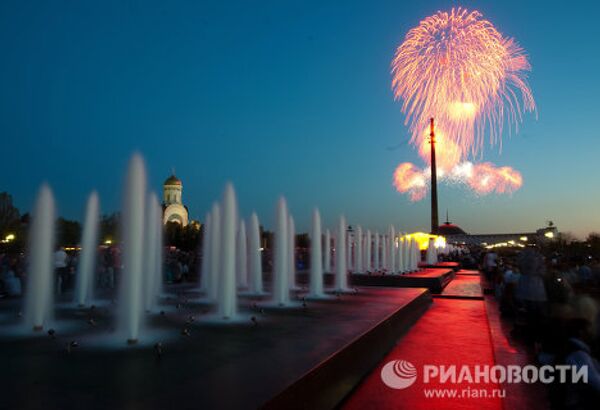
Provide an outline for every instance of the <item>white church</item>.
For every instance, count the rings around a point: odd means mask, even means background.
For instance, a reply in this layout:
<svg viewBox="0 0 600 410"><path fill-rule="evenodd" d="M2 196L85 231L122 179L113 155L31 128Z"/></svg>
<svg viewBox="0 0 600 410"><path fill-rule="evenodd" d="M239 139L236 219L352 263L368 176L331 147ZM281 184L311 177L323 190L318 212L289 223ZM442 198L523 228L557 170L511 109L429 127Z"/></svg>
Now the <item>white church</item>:
<svg viewBox="0 0 600 410"><path fill-rule="evenodd" d="M187 226L189 222L189 219L187 207L182 204L182 187L183 189L182 181L173 174L168 178L166 179L163 185L163 223L172 222L178 223L183 226Z"/></svg>

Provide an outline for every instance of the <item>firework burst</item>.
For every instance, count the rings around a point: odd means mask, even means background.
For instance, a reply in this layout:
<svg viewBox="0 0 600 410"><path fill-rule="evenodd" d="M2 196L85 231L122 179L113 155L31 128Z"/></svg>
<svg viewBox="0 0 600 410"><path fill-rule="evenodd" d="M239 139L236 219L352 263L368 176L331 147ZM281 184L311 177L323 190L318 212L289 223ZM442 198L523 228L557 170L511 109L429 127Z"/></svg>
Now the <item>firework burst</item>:
<svg viewBox="0 0 600 410"><path fill-rule="evenodd" d="M510 194L522 187L523 179L519 171L507 166L499 167L490 162L475 164L469 161L465 161L455 165L451 170L438 169L438 178L443 181L456 184L461 184L471 189L478 195L486 195L491 193ZM430 167L422 168L408 162L399 165L396 169L393 176L393 183L397 191L408 194L411 201L419 201L425 198L429 187L431 171Z"/></svg>
<svg viewBox="0 0 600 410"><path fill-rule="evenodd" d="M439 12L425 19L416 27L409 31L404 41L396 51L392 64L392 86L395 98L403 100L402 110L406 115L406 121L412 133L412 143L419 147L426 136L424 132L430 117L434 116L439 129L460 148L462 157L479 153L483 145L485 131L489 131L490 143L500 142L503 125L508 124L509 128L516 127L521 120L523 111L535 111L535 103L525 75L531 68L522 48L513 39L503 37L489 21L485 20L479 12L459 8L446 12Z"/></svg>
<svg viewBox="0 0 600 410"><path fill-rule="evenodd" d="M397 49L392 64L392 87L395 98L403 100L402 109L412 136L411 141L425 162L429 162L429 145L427 125L431 116L436 118L436 148L438 152L438 169L442 179L463 182L479 194L513 192L523 184L521 174L510 167L497 167L492 163L474 164L467 159L482 153L486 132L491 145L500 144L504 127L517 131L524 112L535 112L535 102L527 81L527 73L531 68L523 49L513 39L505 37L477 11L455 8L448 12L439 12L421 21L419 25L408 32L404 41ZM412 164L400 164L394 174L394 183L398 191L409 193L412 200L422 199L426 193L429 177L427 168L422 169Z"/></svg>

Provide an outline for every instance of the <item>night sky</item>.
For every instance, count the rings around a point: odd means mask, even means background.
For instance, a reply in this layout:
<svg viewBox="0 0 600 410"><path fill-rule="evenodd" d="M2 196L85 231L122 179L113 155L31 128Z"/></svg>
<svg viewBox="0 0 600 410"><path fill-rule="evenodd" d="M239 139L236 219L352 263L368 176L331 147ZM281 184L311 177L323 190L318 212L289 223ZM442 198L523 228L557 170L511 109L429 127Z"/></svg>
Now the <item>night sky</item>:
<svg viewBox="0 0 600 410"><path fill-rule="evenodd" d="M325 224L331 227L342 212L350 221L381 230L392 222L406 230L429 229L429 201L412 203L392 187L392 172L401 161L420 162L414 149L407 145L409 134L402 114L390 91L390 60L408 30L429 14L459 5L480 10L505 36L513 37L526 49L533 67L529 80L538 106L538 117L526 115L518 135L504 135L503 149L487 146L482 159L517 168L524 176L524 186L511 196L489 195L481 198L461 187L440 186L440 216L449 208L451 220L472 233L529 231L552 219L560 229L582 236L600 228L600 140L597 127L600 59L597 51L600 27L595 20L600 11L598 2L538 2L518 0L488 1L249 1L1 1L0 6L0 132L1 136L0 191L10 192L21 211L30 210L39 184L45 180L53 187L61 216L80 220L87 194L97 188L104 213L115 211L120 206L123 176L129 156L136 150L145 156L152 188L158 191L173 167L184 184L183 196L193 218L201 220L228 180L235 184L243 217L255 209L266 226L272 226L276 198L285 194L300 231L308 228L312 207L319 206Z"/></svg>

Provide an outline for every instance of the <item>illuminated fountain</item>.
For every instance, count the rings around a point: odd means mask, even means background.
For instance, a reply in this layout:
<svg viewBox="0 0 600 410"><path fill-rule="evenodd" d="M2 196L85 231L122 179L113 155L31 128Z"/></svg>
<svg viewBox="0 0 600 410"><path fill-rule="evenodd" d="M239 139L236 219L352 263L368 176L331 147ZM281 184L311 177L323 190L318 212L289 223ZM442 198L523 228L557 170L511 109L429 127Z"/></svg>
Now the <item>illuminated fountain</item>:
<svg viewBox="0 0 600 410"><path fill-rule="evenodd" d="M372 240L371 231L367 229L366 233L365 242L365 271L367 272L371 272L373 271L372 264Z"/></svg>
<svg viewBox="0 0 600 410"><path fill-rule="evenodd" d="M162 211L156 194L150 194L148 200L146 211L146 226L144 252L144 306L145 310L149 312L154 310L156 306L157 300L162 291Z"/></svg>
<svg viewBox="0 0 600 410"><path fill-rule="evenodd" d="M235 319L237 312L236 277L236 264L235 260L236 250L237 205L235 193L232 184L228 183L223 194L221 222L221 259L218 286L218 314L221 319Z"/></svg>
<svg viewBox="0 0 600 410"><path fill-rule="evenodd" d="M33 219L30 234L28 255L29 259L28 280L28 285L25 303L25 323L27 327L36 331L41 331L52 318L53 292L53 254L55 239L55 205L53 195L48 185L44 184L39 190L33 215Z"/></svg>
<svg viewBox="0 0 600 410"><path fill-rule="evenodd" d="M237 253L236 268L238 276L238 286L241 288L248 288L248 265L247 244L246 225L244 221L240 220L237 238L237 244L236 251Z"/></svg>
<svg viewBox="0 0 600 410"><path fill-rule="evenodd" d="M407 270L407 272L411 272L415 270L413 268L415 261L413 245L413 239L411 238L405 238L406 243L405 244L405 250L404 254L405 258L405 263Z"/></svg>
<svg viewBox="0 0 600 410"><path fill-rule="evenodd" d="M396 274L400 273L400 263L399 252L401 244L400 245L401 239L401 235L397 234L394 238L393 249L392 248L393 256L393 263L394 261L392 273Z"/></svg>
<svg viewBox="0 0 600 410"><path fill-rule="evenodd" d="M389 248L388 244L388 240L387 236L384 234L382 236L382 241L381 248L382 246L381 253L381 267L383 271L388 270L388 252Z"/></svg>
<svg viewBox="0 0 600 410"><path fill-rule="evenodd" d="M376 232L374 238L374 259L373 257L374 263L373 270L377 273L380 269L380 236L378 232Z"/></svg>
<svg viewBox="0 0 600 410"><path fill-rule="evenodd" d="M346 239L346 223L345 219L342 215L339 221L338 232L337 230L335 249L336 247L336 263L335 286L335 292L346 292L350 291L347 285L347 276L346 257L345 253L346 249L345 243Z"/></svg>
<svg viewBox="0 0 600 410"><path fill-rule="evenodd" d="M397 257L396 255L397 263L397 269L399 274L407 272L407 261L405 256L407 244L406 239L404 233L401 232L399 235L398 240Z"/></svg>
<svg viewBox="0 0 600 410"><path fill-rule="evenodd" d="M395 273L401 274L406 264L406 258L404 258L404 252L406 248L406 243L403 244L403 236L402 232L398 232L395 243Z"/></svg>
<svg viewBox="0 0 600 410"><path fill-rule="evenodd" d="M323 276L321 232L321 220L319 211L316 208L313 213L311 237L311 248L310 258L311 262L310 279L310 288L309 297L319 298L324 296L323 289Z"/></svg>
<svg viewBox="0 0 600 410"><path fill-rule="evenodd" d="M401 269L401 257L402 237L400 233L398 233L394 239L393 252L394 265L393 266L393 272L394 274L398 274L402 272Z"/></svg>
<svg viewBox="0 0 600 410"><path fill-rule="evenodd" d="M388 263L390 268L390 273L395 273L396 269L396 242L395 244L396 238L395 229L393 225L390 225L388 232L389 240L389 251L390 259Z"/></svg>
<svg viewBox="0 0 600 410"><path fill-rule="evenodd" d="M288 217L288 236L287 243L288 249L287 254L288 262L288 266L289 284L290 290L298 290L299 288L296 283L296 277L295 254L295 223L293 218L290 214Z"/></svg>
<svg viewBox="0 0 600 410"><path fill-rule="evenodd" d="M405 267L407 272L411 272L414 271L414 261L415 259L414 254L413 243L413 239L409 237L405 237L405 242L403 254L405 263Z"/></svg>
<svg viewBox="0 0 600 410"><path fill-rule="evenodd" d="M356 238L355 258L356 260L355 265L355 269L356 273L365 273L363 262L363 244L362 229L359 225L356 230Z"/></svg>
<svg viewBox="0 0 600 410"><path fill-rule="evenodd" d="M435 242L433 238L430 238L428 242L428 247L426 253L426 263L429 265L435 265L438 261L438 257L435 245Z"/></svg>
<svg viewBox="0 0 600 410"><path fill-rule="evenodd" d="M350 273L354 272L353 271L352 250L352 239L350 235L347 237L346 244L346 254L347 268Z"/></svg>
<svg viewBox="0 0 600 410"><path fill-rule="evenodd" d="M289 248L287 244L288 238L288 220L287 207L285 198L281 197L278 202L277 208L276 219L274 255L273 272L273 302L279 306L286 306L290 304L289 285L289 277L288 270L289 262L287 254Z"/></svg>
<svg viewBox="0 0 600 410"><path fill-rule="evenodd" d="M203 292L208 292L208 287L210 274L209 273L211 265L210 255L211 251L211 215L209 211L205 217L205 222L203 226L202 251L201 275L200 286L200 290Z"/></svg>
<svg viewBox="0 0 600 410"><path fill-rule="evenodd" d="M324 252L324 260L323 264L324 268L323 268L325 273L329 273L332 271L331 266L331 237L330 230L326 229L325 237Z"/></svg>
<svg viewBox="0 0 600 410"><path fill-rule="evenodd" d="M412 263L410 267L411 271L415 271L420 270L418 266L421 261L422 256L421 255L419 244L417 240L413 239L411 242L411 255Z"/></svg>
<svg viewBox="0 0 600 410"><path fill-rule="evenodd" d="M405 235L401 234L398 241L398 252L397 256L398 260L398 273L402 274L408 271L408 267L406 255L407 247L407 241Z"/></svg>
<svg viewBox="0 0 600 410"><path fill-rule="evenodd" d="M157 225L156 248L156 252L154 256L156 260L154 275L155 279L154 286L154 295L159 296L164 294L163 278L164 248L164 237L162 215L162 208L157 198L155 196L155 208L156 212L155 221Z"/></svg>
<svg viewBox="0 0 600 410"><path fill-rule="evenodd" d="M146 176L144 162L139 154L134 154L130 161L126 181L125 197L122 222L123 254L123 271L119 301L119 323L121 331L125 333L128 344L134 344L138 341L142 324L143 302L142 297L144 258L143 244L144 240L145 205L146 195Z"/></svg>
<svg viewBox="0 0 600 410"><path fill-rule="evenodd" d="M259 295L263 294L262 261L260 239L260 230L259 221L256 213L252 213L250 220L250 231L249 244L250 250L249 254L250 282L250 288L249 290L252 294Z"/></svg>
<svg viewBox="0 0 600 410"><path fill-rule="evenodd" d="M214 203L211 211L210 250L210 269L207 276L207 293L208 299L213 301L217 299L218 289L219 272L221 264L221 209L218 203Z"/></svg>
<svg viewBox="0 0 600 410"><path fill-rule="evenodd" d="M94 273L96 266L96 256L98 249L98 233L99 211L99 202L98 195L95 191L90 194L87 202L82 239L82 248L79 260L76 278L77 278L75 293L75 302L80 307L86 306L92 300L93 296Z"/></svg>

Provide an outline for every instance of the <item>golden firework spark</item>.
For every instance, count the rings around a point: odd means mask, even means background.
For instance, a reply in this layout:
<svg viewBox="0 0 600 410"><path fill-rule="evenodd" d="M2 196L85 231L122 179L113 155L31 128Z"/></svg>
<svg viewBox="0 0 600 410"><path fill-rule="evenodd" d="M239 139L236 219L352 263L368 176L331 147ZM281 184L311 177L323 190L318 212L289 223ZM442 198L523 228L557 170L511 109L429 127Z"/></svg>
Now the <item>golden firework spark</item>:
<svg viewBox="0 0 600 410"><path fill-rule="evenodd" d="M512 39L504 37L488 20L483 19L481 13L460 8L453 9L449 12L439 12L421 21L419 25L409 31L404 41L396 51L392 64L392 86L395 98L403 100L402 110L406 115L406 122L412 134L411 143L420 148L427 134L423 132L430 117L435 117L438 129L459 147L461 159L480 153L484 143L484 133L488 131L490 143L500 143L504 124L508 125L509 131L517 128L523 113L535 110L535 102L527 81L526 72L531 68L523 49Z"/></svg>

